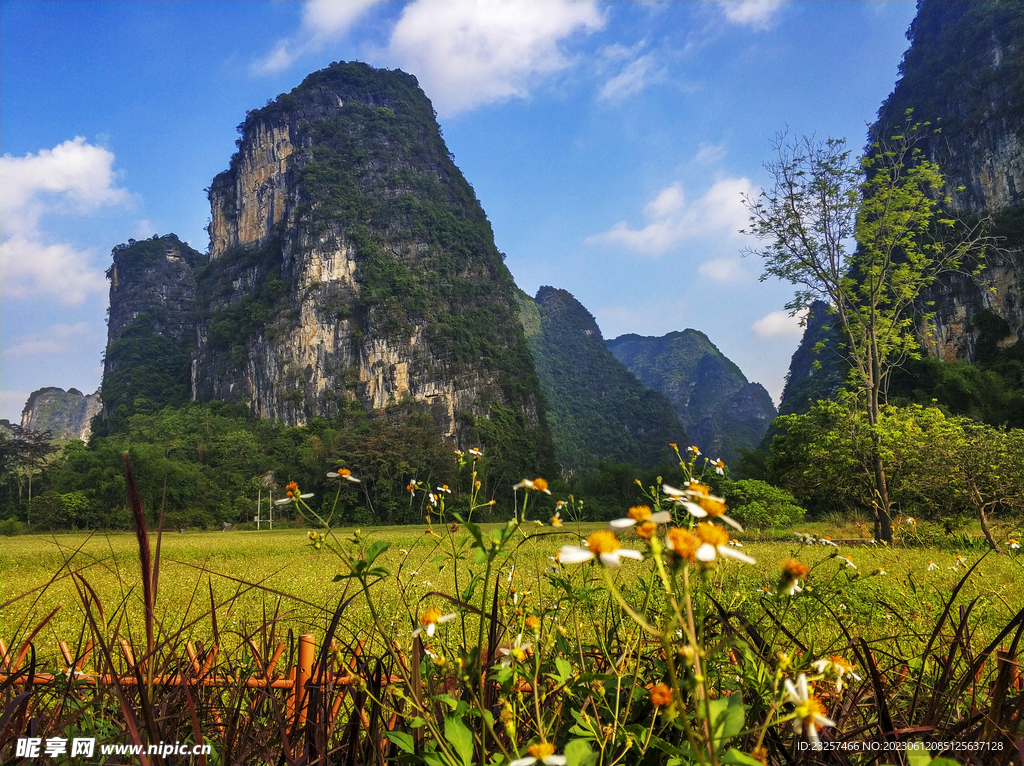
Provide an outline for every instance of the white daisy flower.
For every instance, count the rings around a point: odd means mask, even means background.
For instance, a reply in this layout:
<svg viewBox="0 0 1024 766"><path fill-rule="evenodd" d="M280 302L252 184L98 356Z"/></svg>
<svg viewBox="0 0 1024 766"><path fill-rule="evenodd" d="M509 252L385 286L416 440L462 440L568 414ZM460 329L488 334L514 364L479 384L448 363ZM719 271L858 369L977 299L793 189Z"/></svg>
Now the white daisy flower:
<svg viewBox="0 0 1024 766"><path fill-rule="evenodd" d="M836 726L835 722L824 715L825 708L821 701L810 692L805 674L801 673L798 677L796 685L789 679L785 679L785 686L788 696L788 701L795 706L797 716L793 721L793 727L797 734L801 735L806 731L808 738L812 744L817 745L821 743L817 733L817 726Z"/></svg>

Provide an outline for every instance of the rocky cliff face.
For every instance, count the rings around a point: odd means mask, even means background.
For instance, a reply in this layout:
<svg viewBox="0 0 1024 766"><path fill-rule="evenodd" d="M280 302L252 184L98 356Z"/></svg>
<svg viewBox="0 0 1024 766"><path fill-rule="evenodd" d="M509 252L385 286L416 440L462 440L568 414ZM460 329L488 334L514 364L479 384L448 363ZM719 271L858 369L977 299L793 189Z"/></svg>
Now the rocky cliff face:
<svg viewBox="0 0 1024 766"><path fill-rule="evenodd" d="M749 382L737 366L725 357L702 332L688 329L661 337L644 337L630 334L608 341L609 349L645 386L665 394L688 434L690 441L710 457L735 462L739 455L738 449L755 449L777 413L770 396L760 384Z"/></svg>
<svg viewBox="0 0 1024 766"><path fill-rule="evenodd" d="M130 240L112 251L113 263L106 273L110 283L108 335L101 392L103 409L95 430L101 435L117 429L136 411L183 404L191 398L191 354L196 342L196 311L197 275L207 262L208 258L170 234L140 241Z"/></svg>
<svg viewBox="0 0 1024 766"><path fill-rule="evenodd" d="M975 347L978 333L971 320L978 312L989 311L1007 322L1012 336L1010 344L1024 339L1024 188L1024 2L923 0L908 33L911 44L900 67L902 77L880 110L876 131L888 125L903 125L906 109L913 109L913 120L928 121L941 129L923 148L948 179L946 190L955 211L963 217L995 215L1001 251L988 254L988 267L978 280L962 274L945 277L924 298L924 303L933 303L934 321L921 338L929 352L940 359L976 361Z"/></svg>
<svg viewBox="0 0 1024 766"><path fill-rule="evenodd" d="M411 75L340 62L307 77L299 87L246 116L229 169L216 177L208 191L211 209L209 262L147 277L154 287L131 280L132 303L160 298L167 313L189 290L194 311L178 333L176 320L166 319L153 331L173 342L190 334L188 385L192 399L247 403L254 414L297 425L356 406L375 411L409 400L431 414L441 433L457 441L474 442L488 429L480 422L498 408L514 412L516 427L550 449L539 386L513 302L514 282L494 244L488 219L444 144L431 105ZM126 325L120 314L146 316L143 308L123 309L118 284L125 282L116 255L112 279L111 338L123 338Z"/></svg>
<svg viewBox="0 0 1024 766"><path fill-rule="evenodd" d="M1024 91L1024 2L1008 1L922 0L907 36L911 43L900 66L901 78L881 108L871 135L905 124L907 109L913 109L913 121L928 122L941 129L922 148L946 176L953 211L967 221L990 215L996 224L991 234L999 239L999 248L986 254L986 269L977 277L961 274L944 275L921 299L921 309L935 315L919 329L922 346L936 359L983 362L984 350L1024 344ZM826 370L816 373L817 381L807 382L805 358L818 330L810 326L791 366L780 411L788 412L804 410L809 392L825 391L843 376L833 359L820 360ZM991 338L993 325L998 325L998 338Z"/></svg>
<svg viewBox="0 0 1024 766"><path fill-rule="evenodd" d="M540 381L549 406L548 419L555 445L556 455L564 471L570 474L596 468L600 461L627 462L644 469L673 459L670 443L687 444L687 436L665 396L647 388L608 350L594 317L567 291L543 286L534 299L520 292L520 314Z"/></svg>
<svg viewBox="0 0 1024 766"><path fill-rule="evenodd" d="M22 412L21 427L27 429L42 432L51 431L57 439L64 440L79 439L87 442L91 434L91 420L100 412L101 404L99 392L87 395L73 388L66 390L54 387L48 387L32 392Z"/></svg>

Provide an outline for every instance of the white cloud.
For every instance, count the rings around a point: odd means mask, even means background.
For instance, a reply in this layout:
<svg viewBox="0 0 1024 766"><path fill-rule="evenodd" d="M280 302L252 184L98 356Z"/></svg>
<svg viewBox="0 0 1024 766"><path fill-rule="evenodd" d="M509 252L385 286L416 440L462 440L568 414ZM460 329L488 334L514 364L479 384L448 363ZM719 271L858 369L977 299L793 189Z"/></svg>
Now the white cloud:
<svg viewBox="0 0 1024 766"><path fill-rule="evenodd" d="M382 50L370 51L367 57L391 68L396 66L416 76L439 114L448 116L480 106L528 96L530 89L545 77L569 67L573 60L561 49L565 39L576 33L587 34L602 28L606 22L595 2L571 0L464 0L460 1L416 0L405 5ZM278 41L273 50L251 66L255 73L276 73L292 65L300 56L321 51L342 39L378 0L306 0L300 32ZM634 84L642 79L642 72L633 72Z"/></svg>
<svg viewBox="0 0 1024 766"><path fill-rule="evenodd" d="M19 157L4 155L0 160L0 219L4 228L0 245L0 270L3 274L5 294L21 297L42 293L54 296L60 303L80 305L90 293L105 291L106 284L101 272L92 265L93 253L65 243L49 243L40 229L40 218L51 213L91 213L103 206L122 203L128 199L127 191L116 186L115 155L105 148L88 144L84 138L76 137L51 149Z"/></svg>
<svg viewBox="0 0 1024 766"><path fill-rule="evenodd" d="M279 40L273 51L262 59L253 63L252 70L256 73L275 73L288 68L300 56L317 52L342 38L351 28L378 0L309 0L304 4L301 30L292 37Z"/></svg>
<svg viewBox="0 0 1024 766"><path fill-rule="evenodd" d="M781 8L782 0L720 0L718 4L728 21L737 24L749 26L755 29L767 29L772 25L776 12Z"/></svg>
<svg viewBox="0 0 1024 766"><path fill-rule="evenodd" d="M626 221L617 222L609 231L586 238L588 243L603 243L620 244L633 251L650 256L659 256L678 243L686 239L724 234L735 235L747 221L747 212L742 203L742 194L750 194L754 191L751 181L745 177L722 179L713 184L702 197L687 205L682 186L676 183L662 190L644 209L644 216L650 222L642 228L632 229Z"/></svg>
<svg viewBox="0 0 1024 766"><path fill-rule="evenodd" d="M664 74L663 70L656 69L656 60L653 53L638 57L626 64L618 74L610 79L604 84L599 93L599 98L610 101L620 101L627 97L643 90L649 84L658 79Z"/></svg>
<svg viewBox="0 0 1024 766"><path fill-rule="evenodd" d="M757 336L763 338L799 338L803 335L804 329L802 324L807 312L803 312L791 317L788 311L782 310L772 312L753 323L751 327Z"/></svg>
<svg viewBox="0 0 1024 766"><path fill-rule="evenodd" d="M0 270L3 276L3 289L5 294L12 297L28 297L38 294L49 294L65 305L81 305L90 294L105 291L108 286L102 272L92 266L93 254L90 250L79 250L68 244L45 244L40 239L16 236L5 239L0 245Z"/></svg>
<svg viewBox="0 0 1024 766"><path fill-rule="evenodd" d="M726 156L726 148L724 143L718 144L710 144L706 142L701 142L693 158L692 162L700 165L711 165L717 163Z"/></svg>
<svg viewBox="0 0 1024 766"><path fill-rule="evenodd" d="M545 77L568 67L572 62L562 49L564 39L576 33L588 34L603 27L605 20L595 3L555 1L541 3L528 0L457 2L441 3L434 0L418 0L405 7L392 33L383 57L416 76L440 115L449 116L482 105L527 97L532 86Z"/></svg>
<svg viewBox="0 0 1024 766"><path fill-rule="evenodd" d="M6 349L5 355L12 358L45 355L70 350L76 342L91 335L91 328L90 323L84 321L73 324L53 324L46 330L45 334L32 336L23 339L17 344Z"/></svg>
<svg viewBox="0 0 1024 766"><path fill-rule="evenodd" d="M82 212L90 212L104 205L124 202L128 193L115 186L114 154L105 148L88 144L83 137L77 137L53 148L20 157L5 155L0 159L0 216L5 234L22 233L35 230L40 216L49 208L71 206Z"/></svg>
<svg viewBox="0 0 1024 766"><path fill-rule="evenodd" d="M738 259L732 258L722 258L704 262L698 268L698 274L712 281L722 283L733 283L743 281L749 276L739 263Z"/></svg>

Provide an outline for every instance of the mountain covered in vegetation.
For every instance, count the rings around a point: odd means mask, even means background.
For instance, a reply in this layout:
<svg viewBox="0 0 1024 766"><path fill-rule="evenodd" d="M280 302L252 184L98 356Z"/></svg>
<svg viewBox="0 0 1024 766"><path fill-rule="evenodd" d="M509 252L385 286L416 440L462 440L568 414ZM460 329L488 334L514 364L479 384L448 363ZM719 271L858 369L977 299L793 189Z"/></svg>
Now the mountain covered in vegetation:
<svg viewBox="0 0 1024 766"><path fill-rule="evenodd" d="M649 337L627 334L607 342L608 348L644 385L665 395L689 435L689 440L708 456L734 463L739 455L739 449L755 449L777 413L769 393L758 383L751 383L737 366L726 357L701 331L687 329L660 337Z"/></svg>
<svg viewBox="0 0 1024 766"><path fill-rule="evenodd" d="M900 65L900 79L880 109L871 135L880 135L905 123L909 109L915 122L928 122L935 131L922 145L923 156L936 163L946 178L945 194L951 199L948 211L969 225L990 217L990 234L998 243L987 251L983 271L968 274L977 263L940 277L922 296L919 311L933 315L919 325L923 360L910 360L895 374L888 392L890 401L928 403L934 400L954 414L962 414L991 424L1024 427L1024 118L1024 2L922 0L907 35L911 43ZM845 366L837 354L835 338L822 334L822 316L809 323L803 342L792 360L780 412L802 412L812 399L830 395L845 376ZM811 369L815 345L827 340L817 359L821 369Z"/></svg>
<svg viewBox="0 0 1024 766"><path fill-rule="evenodd" d="M648 468L674 459L669 444L687 444L687 436L665 396L644 386L608 349L594 317L567 291L543 285L534 299L519 291L520 314L540 381L549 406L547 418L554 440L557 457L564 471L573 474L596 468L600 462L629 463L639 468Z"/></svg>
<svg viewBox="0 0 1024 766"><path fill-rule="evenodd" d="M494 244L491 227L473 191L457 167L442 138L430 103L411 75L355 63L338 63L308 76L298 87L246 115L229 168L216 177L208 190L211 212L209 256L192 251L171 235L115 247L103 398L107 432L123 426L126 415L190 401L222 401L244 405L252 414L291 426L343 415L352 408L382 414L408 404L431 419L439 433L458 444L505 450L509 473L525 475L556 470L540 387L516 311L513 280Z"/></svg>
<svg viewBox="0 0 1024 766"><path fill-rule="evenodd" d="M72 439L89 440L91 433L91 424L93 417L99 413L101 406L99 392L87 395L74 388L66 390L56 387L45 387L35 391L30 395L22 412L21 428L38 432L50 432L56 439L64 441Z"/></svg>

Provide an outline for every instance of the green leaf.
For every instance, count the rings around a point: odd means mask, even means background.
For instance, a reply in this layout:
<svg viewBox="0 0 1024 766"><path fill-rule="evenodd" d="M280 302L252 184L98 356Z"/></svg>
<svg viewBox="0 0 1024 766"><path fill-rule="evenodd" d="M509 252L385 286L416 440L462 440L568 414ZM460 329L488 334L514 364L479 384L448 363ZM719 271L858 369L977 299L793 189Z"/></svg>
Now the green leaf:
<svg viewBox="0 0 1024 766"><path fill-rule="evenodd" d="M570 663L562 657L556 657L555 662L556 668L558 673L557 677L560 682L565 682L572 676L572 669Z"/></svg>
<svg viewBox="0 0 1024 766"><path fill-rule="evenodd" d="M593 766L597 761L597 753L592 751L587 741L583 739L576 739L569 742L565 748L564 753L566 760L566 766Z"/></svg>
<svg viewBox="0 0 1024 766"><path fill-rule="evenodd" d="M710 712L712 736L719 748L727 741L738 734L743 730L745 721L745 709L740 694L734 694L727 697L711 700L709 704Z"/></svg>
<svg viewBox="0 0 1024 766"><path fill-rule="evenodd" d="M906 754L908 762L908 766L928 766L933 763L930 753L922 742L908 743Z"/></svg>
<svg viewBox="0 0 1024 766"><path fill-rule="evenodd" d="M402 750L407 753L414 754L414 742L412 736L406 733L397 731L386 731L385 736Z"/></svg>
<svg viewBox="0 0 1024 766"><path fill-rule="evenodd" d="M720 756L720 763L732 766L762 766L761 762L746 754L736 748L731 748Z"/></svg>
<svg viewBox="0 0 1024 766"><path fill-rule="evenodd" d="M439 694L433 698L435 702L439 702L445 704L452 710L456 710L459 703L455 698L448 694Z"/></svg>
<svg viewBox="0 0 1024 766"><path fill-rule="evenodd" d="M472 732L459 717L446 716L444 734L445 738L453 747L465 766L473 766L474 748L474 741Z"/></svg>
<svg viewBox="0 0 1024 766"><path fill-rule="evenodd" d="M375 559L389 548L391 544L390 542L382 541L377 541L368 548L365 559L367 565L371 565Z"/></svg>

